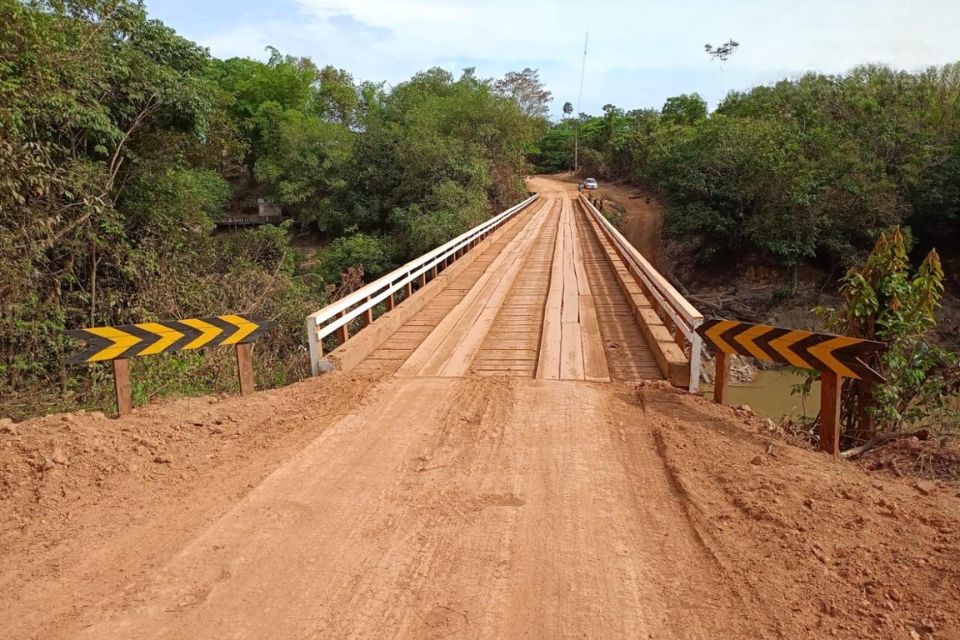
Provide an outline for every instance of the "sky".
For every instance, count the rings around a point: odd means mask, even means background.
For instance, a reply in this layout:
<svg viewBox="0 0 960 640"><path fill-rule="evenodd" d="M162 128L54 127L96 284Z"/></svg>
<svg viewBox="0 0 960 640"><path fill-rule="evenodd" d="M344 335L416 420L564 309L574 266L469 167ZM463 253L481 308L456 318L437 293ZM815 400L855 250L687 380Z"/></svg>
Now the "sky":
<svg viewBox="0 0 960 640"><path fill-rule="evenodd" d="M311 57L320 67L328 64L348 70L356 80L401 82L418 71L438 65L455 73L472 66L480 77L500 77L508 71L534 67L553 94L552 112L557 116L566 100L577 106L585 35L589 31L581 111L597 114L608 102L626 109L661 106L669 96L698 91L713 108L730 90L741 90L811 71L837 74L863 63L881 63L909 71L960 60L960 0L669 0L665 1L557 0L146 0L149 13L222 58L240 56L266 60L266 47L273 46L285 54ZM730 39L740 42L740 49L726 62L713 61L703 50L706 43L718 45Z"/></svg>

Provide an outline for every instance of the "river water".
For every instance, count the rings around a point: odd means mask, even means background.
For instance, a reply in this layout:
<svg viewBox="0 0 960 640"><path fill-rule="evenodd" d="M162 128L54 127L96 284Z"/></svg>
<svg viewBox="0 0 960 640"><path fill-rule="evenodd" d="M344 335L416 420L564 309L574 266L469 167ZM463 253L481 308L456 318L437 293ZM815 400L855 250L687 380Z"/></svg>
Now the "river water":
<svg viewBox="0 0 960 640"><path fill-rule="evenodd" d="M798 394L791 394L792 387L805 379L790 369L759 370L753 381L746 383L731 383L728 392L728 404L735 406L747 404L756 414L778 421L785 416L798 417L802 416L815 417L819 411L819 384L815 382L812 386L810 393L805 398ZM713 385L706 384L702 386L704 396L713 399Z"/></svg>

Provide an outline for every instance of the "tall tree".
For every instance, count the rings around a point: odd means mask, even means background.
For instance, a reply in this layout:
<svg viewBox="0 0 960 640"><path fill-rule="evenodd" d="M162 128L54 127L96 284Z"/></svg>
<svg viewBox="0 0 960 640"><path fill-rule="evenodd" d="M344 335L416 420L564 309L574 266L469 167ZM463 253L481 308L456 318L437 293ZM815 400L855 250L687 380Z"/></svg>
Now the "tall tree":
<svg viewBox="0 0 960 640"><path fill-rule="evenodd" d="M498 94L512 99L517 102L523 112L530 117L546 119L549 115L549 104L552 100L552 94L539 79L538 70L526 68L520 72L509 72L503 78L496 81L494 87Z"/></svg>

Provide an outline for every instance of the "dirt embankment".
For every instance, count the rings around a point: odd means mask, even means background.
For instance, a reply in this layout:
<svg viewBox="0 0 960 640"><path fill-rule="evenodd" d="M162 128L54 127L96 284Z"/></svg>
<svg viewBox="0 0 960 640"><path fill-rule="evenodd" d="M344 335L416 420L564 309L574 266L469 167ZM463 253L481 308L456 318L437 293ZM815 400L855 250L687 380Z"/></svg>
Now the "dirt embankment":
<svg viewBox="0 0 960 640"><path fill-rule="evenodd" d="M287 458L356 405L377 378L336 374L245 398L224 396L180 399L143 407L121 420L111 419L98 412L58 414L19 423L0 422L0 581L0 637L29 638L24 629L47 629L41 635L63 628L57 637L67 637L78 612L92 603L116 593L118 586L134 580L178 552L199 529L218 518Z"/></svg>

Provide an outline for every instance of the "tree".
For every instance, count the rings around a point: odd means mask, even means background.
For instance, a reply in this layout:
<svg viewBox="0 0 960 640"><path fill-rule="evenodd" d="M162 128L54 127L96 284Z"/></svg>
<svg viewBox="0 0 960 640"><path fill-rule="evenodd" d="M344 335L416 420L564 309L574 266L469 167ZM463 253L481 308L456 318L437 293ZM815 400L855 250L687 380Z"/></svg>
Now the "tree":
<svg viewBox="0 0 960 640"><path fill-rule="evenodd" d="M574 111L574 105L568 101L563 104L562 110L565 117L569 117Z"/></svg>
<svg viewBox="0 0 960 640"><path fill-rule="evenodd" d="M708 43L703 46L707 54L713 59L722 61L726 61L729 57L735 53L739 46L738 42L731 39L723 44L715 47Z"/></svg>
<svg viewBox="0 0 960 640"><path fill-rule="evenodd" d="M684 94L677 96L668 98L661 111L664 121L675 124L686 125L691 125L707 116L707 104L699 94L694 93L692 94Z"/></svg>
<svg viewBox="0 0 960 640"><path fill-rule="evenodd" d="M552 94L539 79L538 70L526 68L520 72L509 72L503 78L496 81L494 87L499 95L513 99L520 107L521 111L529 117L546 119L549 114L549 104L552 100Z"/></svg>
<svg viewBox="0 0 960 640"><path fill-rule="evenodd" d="M937 324L935 314L944 291L942 269L939 256L933 249L912 275L907 253L908 239L899 227L882 234L862 267L851 268L844 279L841 288L843 305L838 309L818 309L833 330L850 336L887 342L888 348L874 364L886 381L879 385L867 380L850 380L843 391L841 419L850 444L862 444L881 431L899 430L909 423L922 424L933 413L943 407L950 392L949 381L957 376L957 356L931 342L928 337Z"/></svg>

